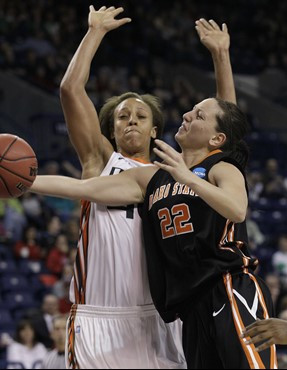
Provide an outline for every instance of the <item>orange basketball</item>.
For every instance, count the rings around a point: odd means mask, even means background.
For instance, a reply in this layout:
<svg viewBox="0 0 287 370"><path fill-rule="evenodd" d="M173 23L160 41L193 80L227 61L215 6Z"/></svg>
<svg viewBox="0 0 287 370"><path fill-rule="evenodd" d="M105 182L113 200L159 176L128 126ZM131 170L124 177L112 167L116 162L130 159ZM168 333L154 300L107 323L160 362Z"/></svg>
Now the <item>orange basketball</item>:
<svg viewBox="0 0 287 370"><path fill-rule="evenodd" d="M30 145L23 139L11 134L0 134L0 198L20 197L25 191L31 187L36 177L38 168L38 164L36 156Z"/></svg>

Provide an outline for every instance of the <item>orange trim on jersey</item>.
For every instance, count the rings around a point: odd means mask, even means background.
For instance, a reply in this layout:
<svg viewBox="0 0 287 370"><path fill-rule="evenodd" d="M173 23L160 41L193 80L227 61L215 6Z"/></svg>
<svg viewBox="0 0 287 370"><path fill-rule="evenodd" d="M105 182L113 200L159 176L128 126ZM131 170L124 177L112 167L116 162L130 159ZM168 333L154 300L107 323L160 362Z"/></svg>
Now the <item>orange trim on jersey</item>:
<svg viewBox="0 0 287 370"><path fill-rule="evenodd" d="M73 305L71 310L69 319L68 324L68 356L69 368L72 369L79 369L79 366L76 358L75 349L75 321L77 309L77 305Z"/></svg>
<svg viewBox="0 0 287 370"><path fill-rule="evenodd" d="M89 234L89 223L91 207L91 202L87 201L82 201L82 206L80 220L80 237L79 239L76 260L74 264L74 282L75 300L77 304L85 304L86 285L87 275L87 260L88 256Z"/></svg>
<svg viewBox="0 0 287 370"><path fill-rule="evenodd" d="M247 345L244 339L240 337L245 327L243 323L237 303L233 293L232 278L229 273L223 276L225 286L230 303L232 311L233 318L235 326L238 336L238 338L244 351L250 367L252 369L266 369L259 354L255 349L254 343ZM251 338L246 338L249 339Z"/></svg>
<svg viewBox="0 0 287 370"><path fill-rule="evenodd" d="M216 149L212 151L208 154L202 159L200 161L190 167L193 167L198 165L206 159L211 156L218 153L222 153L222 150L218 149Z"/></svg>
<svg viewBox="0 0 287 370"><path fill-rule="evenodd" d="M260 302L263 308L264 316L265 320L269 318L269 315L267 307L265 301L264 296L260 287L255 276L246 271L243 272L248 275L255 284L258 294ZM270 369L277 369L278 367L276 351L276 346L274 345L273 344L270 348Z"/></svg>
<svg viewBox="0 0 287 370"><path fill-rule="evenodd" d="M136 161L140 163L147 164L152 164L151 162L146 160L142 158L131 157L121 154L124 158L126 158Z"/></svg>
<svg viewBox="0 0 287 370"><path fill-rule="evenodd" d="M147 161L143 159L139 158L130 157L130 159L131 159L140 163L147 164L153 164L149 161Z"/></svg>

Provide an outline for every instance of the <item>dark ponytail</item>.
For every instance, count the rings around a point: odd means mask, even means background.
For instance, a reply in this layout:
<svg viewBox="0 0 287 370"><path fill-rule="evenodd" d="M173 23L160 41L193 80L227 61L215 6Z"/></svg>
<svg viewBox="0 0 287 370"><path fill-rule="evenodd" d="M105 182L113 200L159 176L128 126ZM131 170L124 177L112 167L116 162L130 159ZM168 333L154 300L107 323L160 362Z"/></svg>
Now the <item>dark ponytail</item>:
<svg viewBox="0 0 287 370"><path fill-rule="evenodd" d="M217 120L218 126L217 128L218 132L223 132L226 136L226 141L221 148L224 152L229 152L231 158L235 160L240 164L243 169L245 169L247 165L249 157L249 149L247 143L243 139L249 131L250 128L246 117L242 111L235 104L216 98L217 103L223 111L223 115L217 115Z"/></svg>

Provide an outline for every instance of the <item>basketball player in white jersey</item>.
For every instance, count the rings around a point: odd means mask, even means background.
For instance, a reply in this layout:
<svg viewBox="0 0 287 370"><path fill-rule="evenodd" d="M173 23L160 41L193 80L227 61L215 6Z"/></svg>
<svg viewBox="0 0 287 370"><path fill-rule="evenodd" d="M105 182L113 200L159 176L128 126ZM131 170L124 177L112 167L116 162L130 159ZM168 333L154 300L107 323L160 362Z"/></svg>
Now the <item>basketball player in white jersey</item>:
<svg viewBox="0 0 287 370"><path fill-rule="evenodd" d="M181 322L166 324L161 320L152 303L149 289L142 237L141 220L137 206L122 207L113 209L88 202L83 202L82 207L80 236L73 280L71 284L70 297L73 303L68 326L68 340L66 358L66 368L186 368L181 341ZM124 9L101 7L97 12L91 5L89 17L89 28L70 64L61 84L61 100L71 140L78 154L82 167L82 178L89 178L100 175L113 175L130 168L149 165L153 140L161 134L163 127L163 119L156 97L129 93L110 99L103 107L98 118L96 110L85 90L85 85L88 80L92 60L105 34L131 21L129 18L115 19ZM221 31L214 21L199 20L196 27L201 39L208 35L206 44L212 54L216 69L218 95L228 100L235 100L235 95L229 57L229 36L226 28Z"/></svg>

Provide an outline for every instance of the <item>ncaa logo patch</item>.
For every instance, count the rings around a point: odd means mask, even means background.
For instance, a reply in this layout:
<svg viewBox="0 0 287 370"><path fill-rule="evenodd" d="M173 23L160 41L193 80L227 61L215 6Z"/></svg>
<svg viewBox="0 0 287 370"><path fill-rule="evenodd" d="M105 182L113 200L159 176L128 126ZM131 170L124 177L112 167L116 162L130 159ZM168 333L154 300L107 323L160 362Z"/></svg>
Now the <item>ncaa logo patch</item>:
<svg viewBox="0 0 287 370"><path fill-rule="evenodd" d="M81 332L81 327L80 326L76 326L75 333L78 334Z"/></svg>
<svg viewBox="0 0 287 370"><path fill-rule="evenodd" d="M202 167L198 167L196 168L192 171L195 175L196 175L201 178L205 178L206 174L206 169Z"/></svg>

